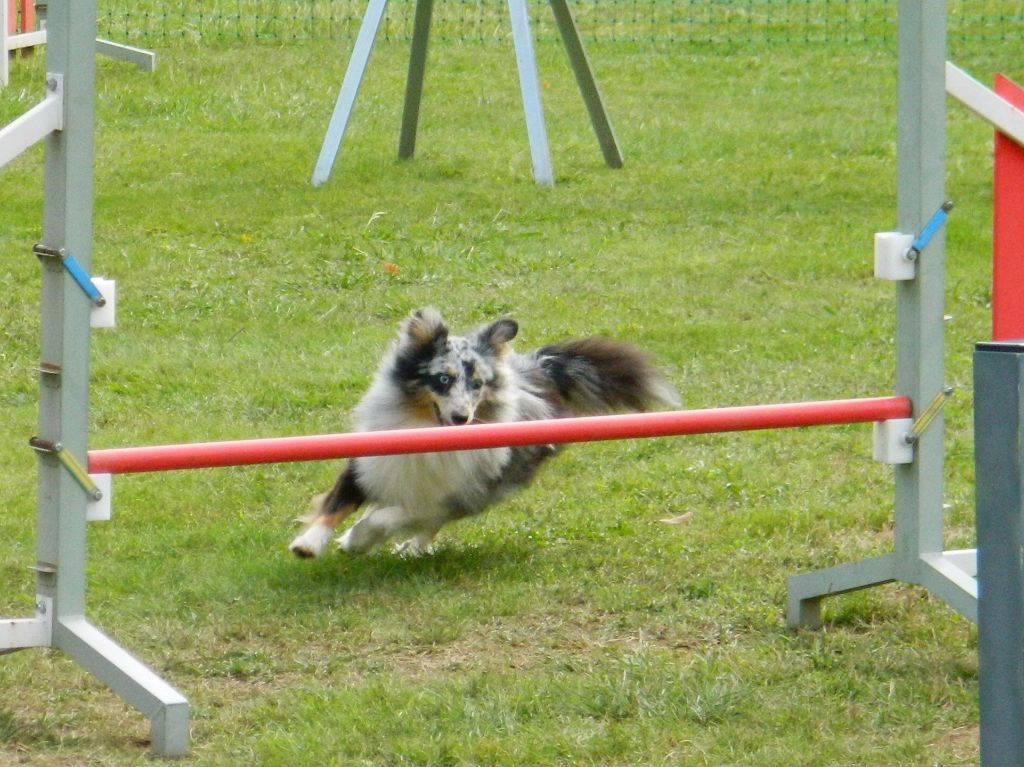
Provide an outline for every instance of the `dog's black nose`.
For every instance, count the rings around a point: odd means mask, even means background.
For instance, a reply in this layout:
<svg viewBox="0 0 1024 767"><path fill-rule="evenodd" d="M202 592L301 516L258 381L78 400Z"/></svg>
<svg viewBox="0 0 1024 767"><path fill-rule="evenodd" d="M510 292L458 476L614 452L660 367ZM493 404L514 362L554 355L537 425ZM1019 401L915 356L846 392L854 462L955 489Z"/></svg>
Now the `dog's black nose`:
<svg viewBox="0 0 1024 767"><path fill-rule="evenodd" d="M454 425L464 425L469 421L469 417L467 415L460 413L453 413L451 416L451 420Z"/></svg>

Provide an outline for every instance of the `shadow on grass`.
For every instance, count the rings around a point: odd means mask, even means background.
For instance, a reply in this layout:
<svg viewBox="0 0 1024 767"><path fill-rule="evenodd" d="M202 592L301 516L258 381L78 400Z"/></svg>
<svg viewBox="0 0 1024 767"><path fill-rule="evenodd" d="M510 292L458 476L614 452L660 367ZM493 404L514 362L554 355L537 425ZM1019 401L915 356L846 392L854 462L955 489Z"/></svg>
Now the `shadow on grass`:
<svg viewBox="0 0 1024 767"><path fill-rule="evenodd" d="M384 550L367 555L355 556L332 552L316 560L298 560L286 554L274 559L262 585L300 602L304 599L322 600L326 594L338 596L386 590L391 596L405 594L410 597L435 591L440 587L454 587L470 589L483 584L520 582L535 577L537 549L529 544L489 542L469 545L451 542L440 546L433 554L417 557L403 557Z"/></svg>

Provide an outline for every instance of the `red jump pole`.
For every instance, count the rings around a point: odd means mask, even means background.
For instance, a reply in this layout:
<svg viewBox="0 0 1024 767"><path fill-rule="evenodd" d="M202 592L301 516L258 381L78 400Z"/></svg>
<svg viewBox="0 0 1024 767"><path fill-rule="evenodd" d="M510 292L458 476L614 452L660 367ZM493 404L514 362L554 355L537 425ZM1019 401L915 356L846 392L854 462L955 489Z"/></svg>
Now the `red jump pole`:
<svg viewBox="0 0 1024 767"><path fill-rule="evenodd" d="M1024 339L1024 148L997 130L995 134L994 157L993 212L993 285L992 300L994 340ZM1024 109L1024 88L1002 75L996 75L994 90L1000 97L1019 109Z"/></svg>
<svg viewBox="0 0 1024 767"><path fill-rule="evenodd" d="M907 397L885 397L678 411L568 418L552 420L308 436L97 450L88 452L90 474L116 474L347 458L366 456L449 451L531 445L642 438L881 421L911 417L912 405Z"/></svg>

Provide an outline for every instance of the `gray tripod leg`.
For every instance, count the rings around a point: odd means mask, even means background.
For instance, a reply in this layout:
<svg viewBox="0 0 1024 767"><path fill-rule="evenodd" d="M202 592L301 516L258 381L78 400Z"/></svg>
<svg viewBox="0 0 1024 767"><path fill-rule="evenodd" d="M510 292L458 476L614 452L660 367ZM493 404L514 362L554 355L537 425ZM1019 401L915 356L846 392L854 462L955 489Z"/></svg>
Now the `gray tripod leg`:
<svg viewBox="0 0 1024 767"><path fill-rule="evenodd" d="M328 180L345 133L385 9L388 0L370 0L367 10L358 33L350 62L345 74L337 100L312 177L312 186L320 186Z"/></svg>
<svg viewBox="0 0 1024 767"><path fill-rule="evenodd" d="M522 96L530 146L533 174L536 182L543 186L554 186L554 181L549 148L539 90L538 76L529 23L527 6L525 0L508 0L514 42Z"/></svg>
<svg viewBox="0 0 1024 767"><path fill-rule="evenodd" d="M414 155L425 70L433 5L433 0L417 0L411 49L399 146L399 158L404 159L410 158Z"/></svg>
<svg viewBox="0 0 1024 767"><path fill-rule="evenodd" d="M573 16L566 0L549 0L582 96L607 165L613 168L621 168L623 164L623 157L609 119Z"/></svg>

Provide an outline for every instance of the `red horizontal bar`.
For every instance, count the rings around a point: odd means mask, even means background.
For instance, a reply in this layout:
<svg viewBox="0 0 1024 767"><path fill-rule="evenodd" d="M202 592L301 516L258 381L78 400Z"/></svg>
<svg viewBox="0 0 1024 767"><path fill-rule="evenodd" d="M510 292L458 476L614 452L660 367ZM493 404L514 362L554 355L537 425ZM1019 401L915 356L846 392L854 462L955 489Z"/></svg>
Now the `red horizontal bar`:
<svg viewBox="0 0 1024 767"><path fill-rule="evenodd" d="M663 412L566 418L554 420L439 427L368 432L97 450L88 453L91 474L117 474L360 457L365 456L449 451L529 445L656 437L878 421L911 417L912 406L907 397L886 397Z"/></svg>

